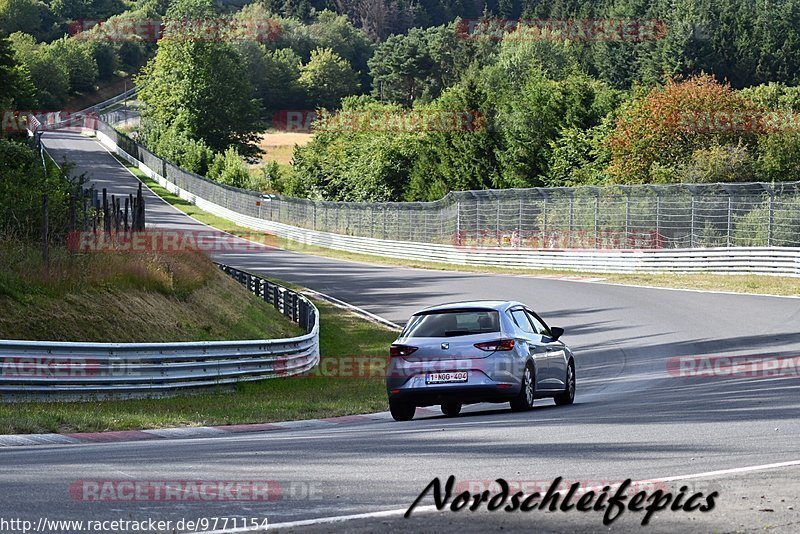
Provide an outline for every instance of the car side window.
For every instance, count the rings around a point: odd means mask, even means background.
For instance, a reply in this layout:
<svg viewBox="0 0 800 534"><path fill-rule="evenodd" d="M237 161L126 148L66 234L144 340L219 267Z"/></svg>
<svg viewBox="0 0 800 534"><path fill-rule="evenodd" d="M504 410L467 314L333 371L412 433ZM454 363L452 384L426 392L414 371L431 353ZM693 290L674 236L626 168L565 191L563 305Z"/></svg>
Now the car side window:
<svg viewBox="0 0 800 534"><path fill-rule="evenodd" d="M518 327L522 330L527 333L536 333L531 324L526 313L521 309L511 310L511 315Z"/></svg>
<svg viewBox="0 0 800 534"><path fill-rule="evenodd" d="M533 313L528 310L525 310L527 316L536 332L537 333L542 335L549 336L549 329L545 326L543 322L536 317Z"/></svg>

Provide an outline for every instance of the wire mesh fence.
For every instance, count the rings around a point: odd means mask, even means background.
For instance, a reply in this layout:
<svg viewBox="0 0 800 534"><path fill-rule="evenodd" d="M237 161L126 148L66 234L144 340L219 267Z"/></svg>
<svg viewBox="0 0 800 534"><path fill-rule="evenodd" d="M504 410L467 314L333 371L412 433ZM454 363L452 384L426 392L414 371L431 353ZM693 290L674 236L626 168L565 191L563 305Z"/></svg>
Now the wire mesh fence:
<svg viewBox="0 0 800 534"><path fill-rule="evenodd" d="M800 182L715 184L688 184L511 189L452 192L438 201L369 203L321 201L254 192L223 185L177 167L152 153L129 137L100 120L98 129L124 150L179 187L199 197L242 214L313 230L355 236L426 243L448 244L464 247L540 248L644 249L749 246L800 246Z"/></svg>

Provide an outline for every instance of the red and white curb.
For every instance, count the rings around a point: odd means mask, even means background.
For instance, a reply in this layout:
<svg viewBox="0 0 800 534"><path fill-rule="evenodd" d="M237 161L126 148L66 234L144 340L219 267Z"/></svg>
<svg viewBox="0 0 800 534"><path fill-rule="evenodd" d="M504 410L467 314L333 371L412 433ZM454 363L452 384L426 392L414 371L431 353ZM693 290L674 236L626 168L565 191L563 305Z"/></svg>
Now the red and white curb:
<svg viewBox="0 0 800 534"><path fill-rule="evenodd" d="M263 423L171 428L78 433L11 434L7 435L0 435L0 447L12 447L127 442L166 439L188 439L222 437L236 434L299 430L313 430L363 424L374 422L385 422L392 419L388 411L372 414L343 416L330 418ZM438 409L418 408L417 413L421 416L439 415Z"/></svg>

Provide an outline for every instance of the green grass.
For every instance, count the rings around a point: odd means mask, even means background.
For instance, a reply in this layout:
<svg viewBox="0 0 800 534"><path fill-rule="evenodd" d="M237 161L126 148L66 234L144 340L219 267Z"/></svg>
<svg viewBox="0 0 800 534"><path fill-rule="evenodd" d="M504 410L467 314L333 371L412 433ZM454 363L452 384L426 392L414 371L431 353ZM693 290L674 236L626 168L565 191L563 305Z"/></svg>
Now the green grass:
<svg viewBox="0 0 800 534"><path fill-rule="evenodd" d="M220 391L172 398L91 402L37 403L12 403L0 405L0 433L81 432L187 426L238 424L329 417L387 410L387 402L382 377L358 378L327 376L308 376L239 384L234 392ZM350 362L349 356L387 356L388 348L396 333L324 302L315 301L321 316L320 344L323 361L331 360L335 370L340 362ZM323 364L322 369L331 369L329 365Z"/></svg>
<svg viewBox="0 0 800 534"><path fill-rule="evenodd" d="M800 278L794 277L755 275L683 274L670 273L666 274L639 273L633 274L601 273L566 270L524 269L483 266L472 266L381 257L308 245L278 237L271 237L269 241L284 249L337 259L380 265L448 271L477 273L551 276L555 275L603 277L607 283L640 285L658 287L720 291L787 296L800 296ZM235 235L250 236L258 232L207 212L171 193L146 176L137 168L123 162L127 167L168 203L200 221Z"/></svg>
<svg viewBox="0 0 800 534"><path fill-rule="evenodd" d="M255 339L299 336L301 329L262 300L255 297L238 283L217 269L206 256L194 253L158 254L103 252L71 255L64 247L52 247L50 268L45 270L39 250L29 244L3 238L0 245L0 339L112 342L154 342Z"/></svg>

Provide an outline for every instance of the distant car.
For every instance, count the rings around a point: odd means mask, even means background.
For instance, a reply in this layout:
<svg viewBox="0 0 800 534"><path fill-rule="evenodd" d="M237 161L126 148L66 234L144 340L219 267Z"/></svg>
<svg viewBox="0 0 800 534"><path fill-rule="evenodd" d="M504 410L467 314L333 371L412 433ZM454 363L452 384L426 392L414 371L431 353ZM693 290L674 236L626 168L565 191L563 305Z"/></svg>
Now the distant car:
<svg viewBox="0 0 800 534"><path fill-rule="evenodd" d="M511 301L474 301L453 303L426 308L412 315L399 337L391 346L386 382L391 414L396 421L411 421L418 406L441 405L442 412L449 417L459 415L463 404L482 402L510 402L512 411L530 410L536 398L553 397L557 405L568 405L574 402L576 383L575 365L572 351L559 338L565 333L562 328L550 327L525 304Z"/></svg>

